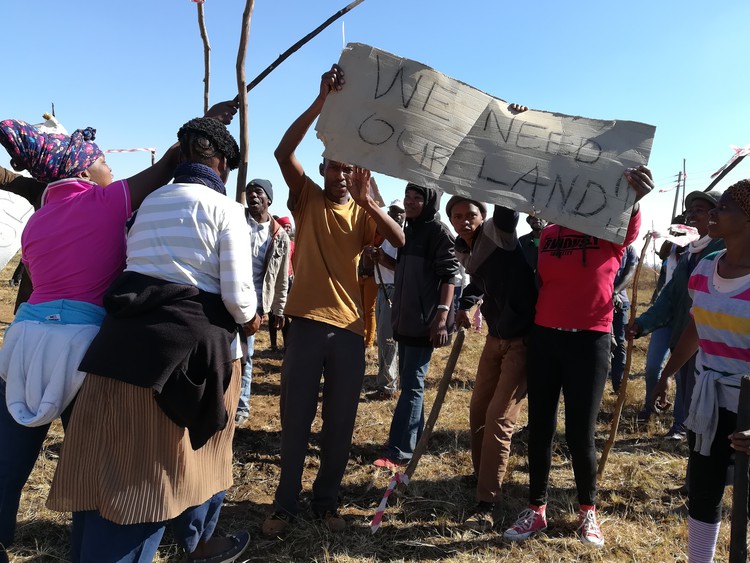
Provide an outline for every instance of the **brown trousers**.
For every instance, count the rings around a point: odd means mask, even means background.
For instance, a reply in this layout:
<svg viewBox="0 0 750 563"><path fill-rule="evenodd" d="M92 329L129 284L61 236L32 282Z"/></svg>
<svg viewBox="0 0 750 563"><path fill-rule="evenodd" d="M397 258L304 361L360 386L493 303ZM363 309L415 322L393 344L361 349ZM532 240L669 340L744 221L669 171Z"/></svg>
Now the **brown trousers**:
<svg viewBox="0 0 750 563"><path fill-rule="evenodd" d="M526 358L527 350L522 338L502 339L488 335L479 362L475 384L470 404L470 422L472 459L477 482L477 500L484 502L498 502L502 483L505 475L510 451L511 438L518 415L527 392L526 369Z"/></svg>

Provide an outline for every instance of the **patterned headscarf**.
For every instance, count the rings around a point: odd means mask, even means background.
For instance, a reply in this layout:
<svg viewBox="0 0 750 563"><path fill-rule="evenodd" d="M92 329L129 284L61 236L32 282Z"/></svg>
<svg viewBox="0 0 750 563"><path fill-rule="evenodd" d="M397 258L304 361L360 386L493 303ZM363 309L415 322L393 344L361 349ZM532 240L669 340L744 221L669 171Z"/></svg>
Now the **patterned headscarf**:
<svg viewBox="0 0 750 563"><path fill-rule="evenodd" d="M38 181L47 183L76 176L87 169L103 154L94 141L96 129L91 128L75 131L70 135L42 133L32 126L22 121L14 120L5 120L0 122L0 142L10 154L12 166L17 170L27 170Z"/></svg>
<svg viewBox="0 0 750 563"><path fill-rule="evenodd" d="M738 182L728 188L725 192L725 194L732 198L746 215L750 218L750 179L746 179Z"/></svg>

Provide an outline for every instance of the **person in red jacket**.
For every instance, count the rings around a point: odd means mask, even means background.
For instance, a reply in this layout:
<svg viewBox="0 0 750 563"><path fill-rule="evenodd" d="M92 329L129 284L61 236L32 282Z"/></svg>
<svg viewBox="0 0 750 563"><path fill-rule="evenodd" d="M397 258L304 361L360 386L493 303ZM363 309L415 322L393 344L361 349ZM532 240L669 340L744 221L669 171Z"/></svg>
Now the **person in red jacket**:
<svg viewBox="0 0 750 563"><path fill-rule="evenodd" d="M638 201L653 188L652 174L646 166L625 170L625 177L635 193L635 203L623 244L616 244L555 224L548 225L542 232L539 243L538 271L540 286L534 326L531 334L528 359L529 507L522 512L515 524L503 533L506 540L519 541L547 528L546 505L553 439L556 431L558 402L562 390L565 404L566 441L571 454L580 507L579 528L581 541L603 547L604 539L596 519L596 453L594 439L595 424L609 370L610 356L610 328L613 316L613 282L626 246L637 238L641 221Z"/></svg>

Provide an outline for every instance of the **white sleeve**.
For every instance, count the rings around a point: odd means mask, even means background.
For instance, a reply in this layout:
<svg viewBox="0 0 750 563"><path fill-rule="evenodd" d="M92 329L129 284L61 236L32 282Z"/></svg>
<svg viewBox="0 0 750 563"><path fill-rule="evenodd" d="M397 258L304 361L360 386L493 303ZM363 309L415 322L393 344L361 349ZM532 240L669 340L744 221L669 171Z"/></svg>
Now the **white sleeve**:
<svg viewBox="0 0 750 563"><path fill-rule="evenodd" d="M257 312L257 298L253 282L252 261L249 257L252 255L250 239L248 235L247 224L241 206L233 203L226 211L223 224L219 236L219 270L221 297L228 311L239 324L243 324L251 320Z"/></svg>

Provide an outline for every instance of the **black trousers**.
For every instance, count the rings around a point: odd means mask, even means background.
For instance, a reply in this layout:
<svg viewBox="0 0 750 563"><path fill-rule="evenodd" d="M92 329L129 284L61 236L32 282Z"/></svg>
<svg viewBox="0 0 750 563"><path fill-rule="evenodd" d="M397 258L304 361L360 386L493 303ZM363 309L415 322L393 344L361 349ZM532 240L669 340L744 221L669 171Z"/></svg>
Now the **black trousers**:
<svg viewBox="0 0 750 563"><path fill-rule="evenodd" d="M688 507L690 516L694 519L706 523L720 523L723 496L726 482L727 468L733 463L734 451L730 446L728 436L736 430L737 420L737 414L723 408L718 409L718 426L711 448L709 457L694 451L695 439L695 434L689 430L688 435L690 450L688 479L689 497Z"/></svg>
<svg viewBox="0 0 750 563"><path fill-rule="evenodd" d="M553 442L557 426L557 412L561 390L564 396L566 441L571 455L579 503L583 505L594 505L596 500L596 476L597 462L594 438L596 420L609 370L610 348L610 333L590 331L568 332L535 325L530 340L527 378L528 382L529 442L528 450L530 487L529 496L530 503L538 506L546 504Z"/></svg>

